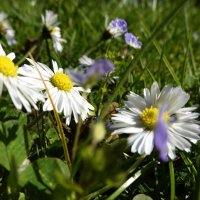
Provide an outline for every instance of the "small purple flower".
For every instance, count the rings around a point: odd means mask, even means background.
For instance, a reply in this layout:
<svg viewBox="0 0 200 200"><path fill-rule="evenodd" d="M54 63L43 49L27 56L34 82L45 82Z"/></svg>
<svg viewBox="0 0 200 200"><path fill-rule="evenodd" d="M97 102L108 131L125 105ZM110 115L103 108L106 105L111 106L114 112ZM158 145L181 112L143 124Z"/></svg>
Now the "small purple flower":
<svg viewBox="0 0 200 200"><path fill-rule="evenodd" d="M86 72L76 72L73 70L69 70L68 73L71 77L74 82L79 83L83 83L88 79L95 74L97 74L99 80L102 76L103 76L114 70L114 64L108 59L96 59L93 64L89 66Z"/></svg>
<svg viewBox="0 0 200 200"><path fill-rule="evenodd" d="M167 144L168 136L167 125L163 118L163 115L165 111L165 107L161 108L159 113L158 118L157 124L154 133L154 142L155 146L159 152L160 159L165 162L168 161L167 152Z"/></svg>
<svg viewBox="0 0 200 200"><path fill-rule="evenodd" d="M115 19L111 21L107 27L107 31L112 35L114 36L112 37L116 37L120 36L127 31L127 24L125 20L119 18L115 18Z"/></svg>
<svg viewBox="0 0 200 200"><path fill-rule="evenodd" d="M132 47L137 49L141 48L142 44L143 43L139 41L136 36L131 33L127 32L126 34L125 32L125 39L126 43Z"/></svg>

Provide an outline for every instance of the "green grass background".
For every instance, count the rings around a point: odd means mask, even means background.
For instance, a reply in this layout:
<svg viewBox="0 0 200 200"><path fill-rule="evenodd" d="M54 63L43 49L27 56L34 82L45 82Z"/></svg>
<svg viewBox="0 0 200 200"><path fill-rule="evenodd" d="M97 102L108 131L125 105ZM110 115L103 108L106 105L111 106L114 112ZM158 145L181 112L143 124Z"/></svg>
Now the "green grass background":
<svg viewBox="0 0 200 200"><path fill-rule="evenodd" d="M175 1L165 0L90 0L37 0L33 1L23 0L1 0L0 10L8 13L8 19L16 32L17 45L9 47L2 38L3 45L7 52L16 52L15 62L26 63L24 57L38 40L42 32L41 16L47 8L58 14L62 36L67 42L62 53L58 54L53 50L51 41L48 43L50 50L50 56L46 43L42 42L32 54L36 60L49 65L51 59L56 59L62 68L79 68L78 59L88 50L93 49L89 55L92 59L109 57L115 64L115 71L112 76L119 76L115 84L105 87L102 80L93 87L89 100L98 110L103 107L107 115L107 106L116 101L121 105L129 92L133 90L140 95L144 87L150 87L153 81L157 81L162 88L166 84L181 85L192 97L187 105L199 104L200 54L200 28L199 24L200 14L200 6L199 1L190 0L186 2L179 0ZM75 163L74 172L75 187L71 181L69 185L62 183L66 180L60 178L56 179L60 187L50 192L43 189L34 188L22 184L16 189L9 180L0 184L0 189L4 194L0 197L4 199L8 193L4 191L6 183L12 190L10 199L24 198L23 193L29 199L107 199L125 180L126 171L139 158L134 156L126 161L122 155L124 145L116 143L111 147L107 147L93 151L92 147L83 141L80 145L80 157L86 164L80 164L79 160ZM151 169L150 172L142 171L143 176L131 186L126 188L116 199L131 199L138 193L144 193L156 199L170 199L170 189L168 164L157 163L155 159L147 158L140 168ZM192 152L188 154L182 154L174 163L176 187L176 199L198 199L199 159L200 145L192 147ZM63 158L59 143L51 117L47 116L41 120L38 115L34 115L39 121L36 127L30 130L32 137L32 147L29 156L33 161L45 157L52 157ZM100 39L105 29L106 18L110 21L116 17L124 19L128 22L128 30L138 36L143 44L142 50L136 50L126 45L122 37L101 43ZM12 108L8 108L2 103L1 112L7 112L6 117L2 118L5 122L13 118ZM173 10L184 3L183 7L169 20ZM1 168L0 172L2 176L9 176L6 170ZM73 140L73 136L69 135L69 140ZM99 94L105 93L102 99ZM116 160L119 165L114 167ZM82 139L88 139L85 134ZM14 166L11 172L16 171ZM76 129L73 124L72 131ZM154 37L150 39L152 32ZM95 197L94 192L98 191ZM133 61L138 58L138 62ZM58 161L57 166L61 166ZM121 154L117 155L118 150ZM161 23L162 27L158 28ZM129 70L128 74L124 75Z"/></svg>

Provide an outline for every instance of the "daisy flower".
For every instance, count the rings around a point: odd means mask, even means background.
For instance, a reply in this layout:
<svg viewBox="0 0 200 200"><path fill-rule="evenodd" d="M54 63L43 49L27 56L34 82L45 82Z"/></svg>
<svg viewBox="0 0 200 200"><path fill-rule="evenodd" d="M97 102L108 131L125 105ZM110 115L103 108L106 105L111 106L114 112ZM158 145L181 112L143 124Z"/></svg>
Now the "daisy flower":
<svg viewBox="0 0 200 200"><path fill-rule="evenodd" d="M15 32L11 26L7 19L7 14L3 12L0 12L0 35L5 35L5 37L7 41L8 45L11 45L9 46L16 44L15 36Z"/></svg>
<svg viewBox="0 0 200 200"><path fill-rule="evenodd" d="M141 48L142 44L138 39L136 36L131 33L127 32L126 34L125 32L125 40L128 45L136 49L137 49Z"/></svg>
<svg viewBox="0 0 200 200"><path fill-rule="evenodd" d="M14 64L13 59L15 58L15 54L10 52L7 56L0 43L0 97L2 94L3 88L3 84L6 87L11 98L13 103L17 109L22 109L22 105L29 112L31 112L31 106L32 106L36 109L38 109L36 104L38 100L43 101L44 101L44 97L43 96L39 91L32 88L28 87L26 76L21 76L19 73L21 67L19 68Z"/></svg>
<svg viewBox="0 0 200 200"><path fill-rule="evenodd" d="M157 82L154 82L150 91L146 87L144 90L144 98L132 92L128 96L128 101L125 101L125 107L118 110L118 113L112 116L113 124L110 126L115 130L112 134L129 134L128 142L131 146L131 152L137 152L140 154L149 154L153 151L154 144L163 156L167 155L169 158L174 159L176 156L175 152L176 148L188 152L190 151L191 143L196 143L200 138L200 126L197 120L199 114L193 111L198 107L194 106L181 108L186 104L189 99L189 95L183 91L181 87L173 87L170 85L166 85L160 93ZM163 147L159 146L163 145Z"/></svg>
<svg viewBox="0 0 200 200"><path fill-rule="evenodd" d="M35 63L30 59L27 60L33 65L24 65L23 69L24 70L20 72L29 76L29 81L32 81L34 83L33 87L41 88L42 90L46 90L41 80L37 70L35 66L36 64L44 80L49 92L51 96L56 109L58 113L64 112L63 113L66 119L66 124L69 125L71 120L71 116L73 112L74 119L77 124L79 114L83 121L86 119L89 111L94 109L92 105L85 100L80 94L80 92L86 92L82 87L75 86L75 83L71 80L69 76L63 72L63 68L59 68L56 62L52 60L53 67L53 71L45 65L39 62ZM43 106L43 111L49 111L53 110L53 108L48 95L46 95L47 99Z"/></svg>
<svg viewBox="0 0 200 200"><path fill-rule="evenodd" d="M121 36L123 34L127 31L127 24L125 20L118 18L116 18L110 22L106 28L106 29L112 36L116 38L117 37Z"/></svg>
<svg viewBox="0 0 200 200"><path fill-rule="evenodd" d="M59 26L58 28L59 23L57 21L57 14L50 10L47 10L46 9L44 17L42 14L42 21L44 26L43 33L44 37L49 38L51 38L53 42L53 46L55 50L55 51L60 52L63 50L62 43L66 43L66 40L62 38L61 37L61 32Z"/></svg>

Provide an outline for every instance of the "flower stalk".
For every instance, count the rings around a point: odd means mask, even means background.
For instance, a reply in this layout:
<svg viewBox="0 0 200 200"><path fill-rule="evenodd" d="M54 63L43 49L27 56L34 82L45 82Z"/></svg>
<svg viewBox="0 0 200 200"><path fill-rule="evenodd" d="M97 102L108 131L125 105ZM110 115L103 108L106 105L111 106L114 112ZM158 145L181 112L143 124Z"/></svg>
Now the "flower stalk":
<svg viewBox="0 0 200 200"><path fill-rule="evenodd" d="M30 53L29 55L30 57L33 62L35 67L38 72L42 82L43 83L46 90L48 96L52 105L54 114L58 127L62 143L65 157L65 159L68 165L69 169L71 169L71 162L69 154L69 152L67 144L65 137L64 132L61 121L59 117L58 112L57 112L53 101L51 96L49 92L46 84L41 74L33 57Z"/></svg>

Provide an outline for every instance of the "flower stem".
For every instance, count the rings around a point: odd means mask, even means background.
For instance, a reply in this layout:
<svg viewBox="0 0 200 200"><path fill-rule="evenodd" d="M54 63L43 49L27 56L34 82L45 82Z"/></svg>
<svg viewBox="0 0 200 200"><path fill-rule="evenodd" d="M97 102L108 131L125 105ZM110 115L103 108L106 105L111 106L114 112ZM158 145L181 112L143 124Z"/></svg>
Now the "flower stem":
<svg viewBox="0 0 200 200"><path fill-rule="evenodd" d="M170 200L174 200L175 198L175 181L174 170L173 163L170 159L169 163L169 167L170 177Z"/></svg>
<svg viewBox="0 0 200 200"><path fill-rule="evenodd" d="M101 87L100 94L100 101L97 113L98 113L98 117L100 114L103 103L103 100L105 92L104 91L104 87L105 89L107 85L106 84L107 80L105 80L105 81L102 85L104 86Z"/></svg>
<svg viewBox="0 0 200 200"><path fill-rule="evenodd" d="M81 200L87 200L92 199L105 192L112 188L112 186L110 185L108 185L104 187L86 196L80 199Z"/></svg>
<svg viewBox="0 0 200 200"><path fill-rule="evenodd" d="M26 59L29 54L33 54L31 53L36 49L37 45L36 43L35 45L34 45L29 49L27 53L25 53L23 57L16 63L17 66L21 65L24 60L26 60Z"/></svg>
<svg viewBox="0 0 200 200"><path fill-rule="evenodd" d="M136 161L128 170L129 173L133 173L136 169L141 163L144 159L146 156L147 155L143 155L139 157L139 159L138 157Z"/></svg>
<svg viewBox="0 0 200 200"><path fill-rule="evenodd" d="M45 39L46 47L47 52L49 60L49 64L51 65L51 60L52 57L51 56L50 49L48 41L48 39ZM52 67L53 66L51 66L51 67Z"/></svg>
<svg viewBox="0 0 200 200"><path fill-rule="evenodd" d="M126 189L137 179L141 176L141 170L137 171L134 175L134 176L131 177L119 188L111 195L105 200L112 200L116 199L117 195L118 196Z"/></svg>
<svg viewBox="0 0 200 200"><path fill-rule="evenodd" d="M53 101L46 84L40 72L34 59L30 53L29 55L30 57L34 63L35 66L37 71L38 71L40 77L42 82L43 82L44 85L48 96L53 108L54 115L58 126L58 128L60 135L63 146L65 158L68 165L69 169L71 169L71 162L68 149L67 144L65 138L64 132L61 121L57 112Z"/></svg>
<svg viewBox="0 0 200 200"><path fill-rule="evenodd" d="M77 149L79 138L81 133L81 129L82 121L81 117L79 115L78 125L77 126L74 142L72 152L72 158L73 162L76 156Z"/></svg>
<svg viewBox="0 0 200 200"><path fill-rule="evenodd" d="M117 197L124 191L133 183L142 175L148 170L152 167L153 167L154 163L152 162L150 162L141 169L139 170L130 177L129 178L126 182L119 187L114 193L109 196L106 200L113 200L117 198L115 197Z"/></svg>
<svg viewBox="0 0 200 200"><path fill-rule="evenodd" d="M84 55L89 55L90 54L99 48L104 44L104 41L102 40L97 41L94 45L92 45L94 46L89 49L85 51Z"/></svg>

